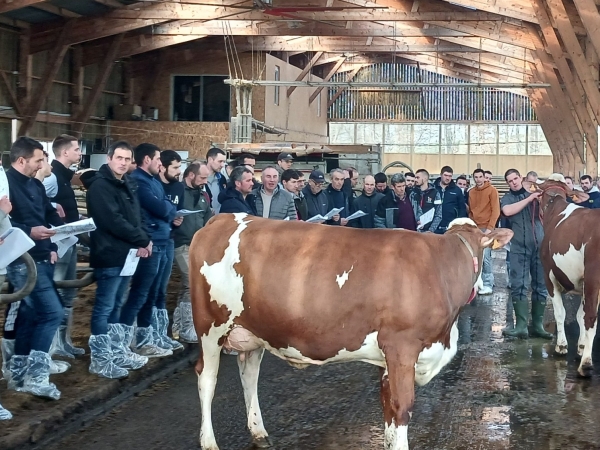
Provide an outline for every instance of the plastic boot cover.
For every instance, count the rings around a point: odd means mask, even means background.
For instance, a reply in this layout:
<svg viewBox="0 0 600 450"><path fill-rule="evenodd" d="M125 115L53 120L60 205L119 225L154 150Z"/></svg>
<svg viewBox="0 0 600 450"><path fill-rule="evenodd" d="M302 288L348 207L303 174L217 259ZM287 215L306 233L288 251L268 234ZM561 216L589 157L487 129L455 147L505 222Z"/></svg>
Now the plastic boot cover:
<svg viewBox="0 0 600 450"><path fill-rule="evenodd" d="M198 340L193 321L192 310L192 306L190 302L182 302L179 307L180 309L181 324L180 335L180 340L187 343L197 343Z"/></svg>
<svg viewBox="0 0 600 450"><path fill-rule="evenodd" d="M54 384L49 381L51 359L49 354L44 352L32 350L28 358L28 365L23 388L18 390L22 392L27 392L36 396L49 398L56 400L60 399L61 394Z"/></svg>
<svg viewBox="0 0 600 450"><path fill-rule="evenodd" d="M51 360L50 365L50 374L60 374L65 372L72 366L68 363L63 361L56 360Z"/></svg>
<svg viewBox="0 0 600 450"><path fill-rule="evenodd" d="M137 370L147 364L149 358L137 354L131 351L130 347L133 336L133 326L128 326L121 324L108 324L108 334L111 339L111 349L113 353L113 363L120 367L131 370Z"/></svg>
<svg viewBox="0 0 600 450"><path fill-rule="evenodd" d="M138 354L149 358L171 356L173 351L171 350L162 349L154 344L153 335L153 330L152 326L142 328L138 327L136 330L135 342L133 350Z"/></svg>
<svg viewBox="0 0 600 450"><path fill-rule="evenodd" d="M174 309L173 316L172 333L173 339L174 339L178 340L181 327L181 322L180 307L178 306Z"/></svg>
<svg viewBox="0 0 600 450"><path fill-rule="evenodd" d="M25 377L27 371L28 365L28 356L24 355L13 355L7 365L9 376L7 377L8 383L8 389L17 391L21 391L24 385Z"/></svg>
<svg viewBox="0 0 600 450"><path fill-rule="evenodd" d="M0 420L9 420L13 417L11 413L0 405Z"/></svg>
<svg viewBox="0 0 600 450"><path fill-rule="evenodd" d="M82 348L78 348L73 345L71 338L71 332L73 325L73 308L64 308L64 317L54 337L49 354L54 356L54 354L65 357L73 358L77 355L81 355L85 354L85 350Z"/></svg>
<svg viewBox="0 0 600 450"><path fill-rule="evenodd" d="M162 349L172 350L172 346L165 340L161 333L162 329L158 310L155 306L152 309L152 318L151 322L152 326L152 337L154 345Z"/></svg>
<svg viewBox="0 0 600 450"><path fill-rule="evenodd" d="M92 335L89 340L89 344L91 355L91 362L89 372L106 378L115 379L123 378L128 376L128 371L125 369L116 365L113 361L113 353L111 349L111 339L108 334L104 335Z"/></svg>
<svg viewBox="0 0 600 450"><path fill-rule="evenodd" d="M160 339L160 347L170 349L174 351L178 350L183 349L183 345L168 336L169 317L167 309L156 309L156 313L158 329L158 332L155 331L154 334L155 344ZM154 310L153 315L154 317Z"/></svg>
<svg viewBox="0 0 600 450"><path fill-rule="evenodd" d="M8 363L14 354L15 340L13 339L7 339L3 338L0 347L1 347L2 361L2 374L3 378L8 380L10 376L10 372L8 369Z"/></svg>

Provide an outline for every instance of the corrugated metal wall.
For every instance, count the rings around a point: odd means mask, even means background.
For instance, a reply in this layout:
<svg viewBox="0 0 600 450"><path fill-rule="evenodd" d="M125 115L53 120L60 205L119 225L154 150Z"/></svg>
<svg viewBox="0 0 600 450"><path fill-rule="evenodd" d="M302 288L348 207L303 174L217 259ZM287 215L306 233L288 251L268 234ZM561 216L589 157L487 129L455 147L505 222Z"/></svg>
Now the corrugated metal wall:
<svg viewBox="0 0 600 450"><path fill-rule="evenodd" d="M439 88L432 87L398 91L382 89L346 89L329 109L329 119L334 120L375 120L416 121L420 122L433 121L535 122L536 118L533 108L528 98L514 93L486 88L477 89ZM352 81L357 82L450 83L467 83L459 79L434 73L409 65L398 63L379 63L361 69ZM333 82L347 82L347 73L340 73L331 78ZM329 99L332 99L337 89L329 89Z"/></svg>

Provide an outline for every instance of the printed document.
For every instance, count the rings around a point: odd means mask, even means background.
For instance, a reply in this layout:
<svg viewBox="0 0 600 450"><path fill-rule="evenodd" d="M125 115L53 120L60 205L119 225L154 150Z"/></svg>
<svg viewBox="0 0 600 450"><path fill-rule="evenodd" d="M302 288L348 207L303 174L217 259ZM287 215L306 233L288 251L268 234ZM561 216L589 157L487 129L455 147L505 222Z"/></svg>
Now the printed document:
<svg viewBox="0 0 600 450"><path fill-rule="evenodd" d="M429 224L433 220L435 213L435 208L431 208L428 212L421 215L419 219L420 223L418 227L416 228L421 229L426 225Z"/></svg>
<svg viewBox="0 0 600 450"><path fill-rule="evenodd" d="M57 233L51 237L51 242L55 243L56 242L78 234L86 233L95 230L96 228L95 224L92 218L81 220L60 226L51 228Z"/></svg>
<svg viewBox="0 0 600 450"><path fill-rule="evenodd" d="M127 256L124 266L121 272L120 271L120 276L132 276L135 272L140 259L137 255L138 249L130 249Z"/></svg>
<svg viewBox="0 0 600 450"><path fill-rule="evenodd" d="M13 262L18 258L29 250L34 247L35 243L20 229L12 227L5 231L0 237L5 242L0 247L0 268L4 268Z"/></svg>

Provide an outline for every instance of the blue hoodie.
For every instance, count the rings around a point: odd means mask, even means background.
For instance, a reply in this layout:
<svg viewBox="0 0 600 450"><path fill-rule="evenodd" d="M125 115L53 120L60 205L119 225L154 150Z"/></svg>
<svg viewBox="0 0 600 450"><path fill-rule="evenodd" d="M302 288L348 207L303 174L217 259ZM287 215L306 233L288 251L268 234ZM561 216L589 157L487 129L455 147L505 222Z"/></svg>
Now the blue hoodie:
<svg viewBox="0 0 600 450"><path fill-rule="evenodd" d="M457 218L462 218L467 217L466 204L462 190L457 186L453 180L450 183L445 189L442 189L441 184L441 178L437 178L434 185L441 197L442 203L441 207L442 211L442 216L441 221L435 230L429 229L437 234L444 234L451 221Z"/></svg>
<svg viewBox="0 0 600 450"><path fill-rule="evenodd" d="M137 192L141 208L143 220L143 227L152 240L154 244L164 244L170 238L171 230L171 223L174 219L176 214L176 206L169 201L160 182L151 175L140 168L136 168L130 176L138 183Z"/></svg>

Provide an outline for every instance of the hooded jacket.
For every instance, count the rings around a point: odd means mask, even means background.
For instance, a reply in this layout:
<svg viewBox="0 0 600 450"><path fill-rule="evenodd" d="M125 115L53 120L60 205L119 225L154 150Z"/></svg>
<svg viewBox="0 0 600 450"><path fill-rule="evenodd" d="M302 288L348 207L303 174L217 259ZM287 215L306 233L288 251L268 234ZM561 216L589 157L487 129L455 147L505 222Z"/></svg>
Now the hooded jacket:
<svg viewBox="0 0 600 450"><path fill-rule="evenodd" d="M500 203L498 191L486 180L481 188L477 186L469 190L469 217L476 223L479 228L493 230L498 222L500 215Z"/></svg>
<svg viewBox="0 0 600 450"><path fill-rule="evenodd" d="M205 226L207 222L213 215L210 205L210 200L207 193L203 189L199 188L190 187L184 181L184 192L180 203L181 209L185 209L191 211L201 211L198 213L187 215L179 227L175 227L173 231L173 236L175 243L175 247L179 247L185 245L190 245L193 237L197 231Z"/></svg>
<svg viewBox="0 0 600 450"><path fill-rule="evenodd" d="M353 219L350 223L351 226L357 228L365 228L363 229L375 228L374 220L379 202L385 197L382 193L375 191L369 196L363 189L363 193L354 200L353 205L353 211L361 211L367 214L357 219Z"/></svg>
<svg viewBox="0 0 600 450"><path fill-rule="evenodd" d="M429 223L423 226L419 231L423 232L435 230L441 221L441 196L433 184L429 183L426 190L422 190L417 185L410 190L410 197L416 219L419 221L421 215L426 213L435 207L434 219Z"/></svg>
<svg viewBox="0 0 600 450"><path fill-rule="evenodd" d="M273 192L269 212L268 218L278 220L284 220L289 217L288 221L297 219L295 203L292 194L287 191L278 185ZM260 189L251 192L254 196L256 204L256 214L261 217L263 216L263 200Z"/></svg>
<svg viewBox="0 0 600 450"><path fill-rule="evenodd" d="M53 174L55 175L57 184L57 191L55 197L50 198L51 202L61 205L65 213L65 222L70 223L79 220L79 212L77 207L77 203L74 191L71 185L71 181L74 175L73 171L61 163L57 160L53 160L51 164Z"/></svg>
<svg viewBox="0 0 600 450"><path fill-rule="evenodd" d="M163 188L160 182L150 174L138 167L131 173L131 177L137 182L137 193L142 212L142 216L145 230L155 244L165 243L170 238L171 230L171 222L175 219L177 208L166 196Z"/></svg>
<svg viewBox="0 0 600 450"><path fill-rule="evenodd" d="M240 191L236 190L234 186L228 186L227 189L219 194L218 200L221 206L220 213L246 213L250 215L257 215L256 208L256 200L253 194L248 194L245 199Z"/></svg>
<svg viewBox="0 0 600 450"><path fill-rule="evenodd" d="M579 204L579 206L588 207L586 208L595 209L600 208L600 192L596 186L593 186L587 194L589 195L589 199L586 201Z"/></svg>
<svg viewBox="0 0 600 450"><path fill-rule="evenodd" d="M438 226L434 229L432 225L429 231L433 231L437 234L444 234L451 221L457 218L467 218L466 205L462 191L455 183L453 179L445 189L442 188L441 183L441 177L434 182L434 185L440 195L441 201L441 220Z"/></svg>
<svg viewBox="0 0 600 450"><path fill-rule="evenodd" d="M95 221L96 229L90 235L90 266L94 268L103 268L120 267L124 265L128 252L133 248L143 248L148 246L150 238L143 228L141 211L138 197L128 175L124 175L122 179L117 179L107 164L103 164L96 174L86 182L88 190L86 196L88 214Z"/></svg>
<svg viewBox="0 0 600 450"><path fill-rule="evenodd" d="M308 218L311 218L319 214L324 216L332 209L329 197L323 189L317 195L313 194L310 188L310 185L307 184L302 191L306 199L307 205Z"/></svg>

